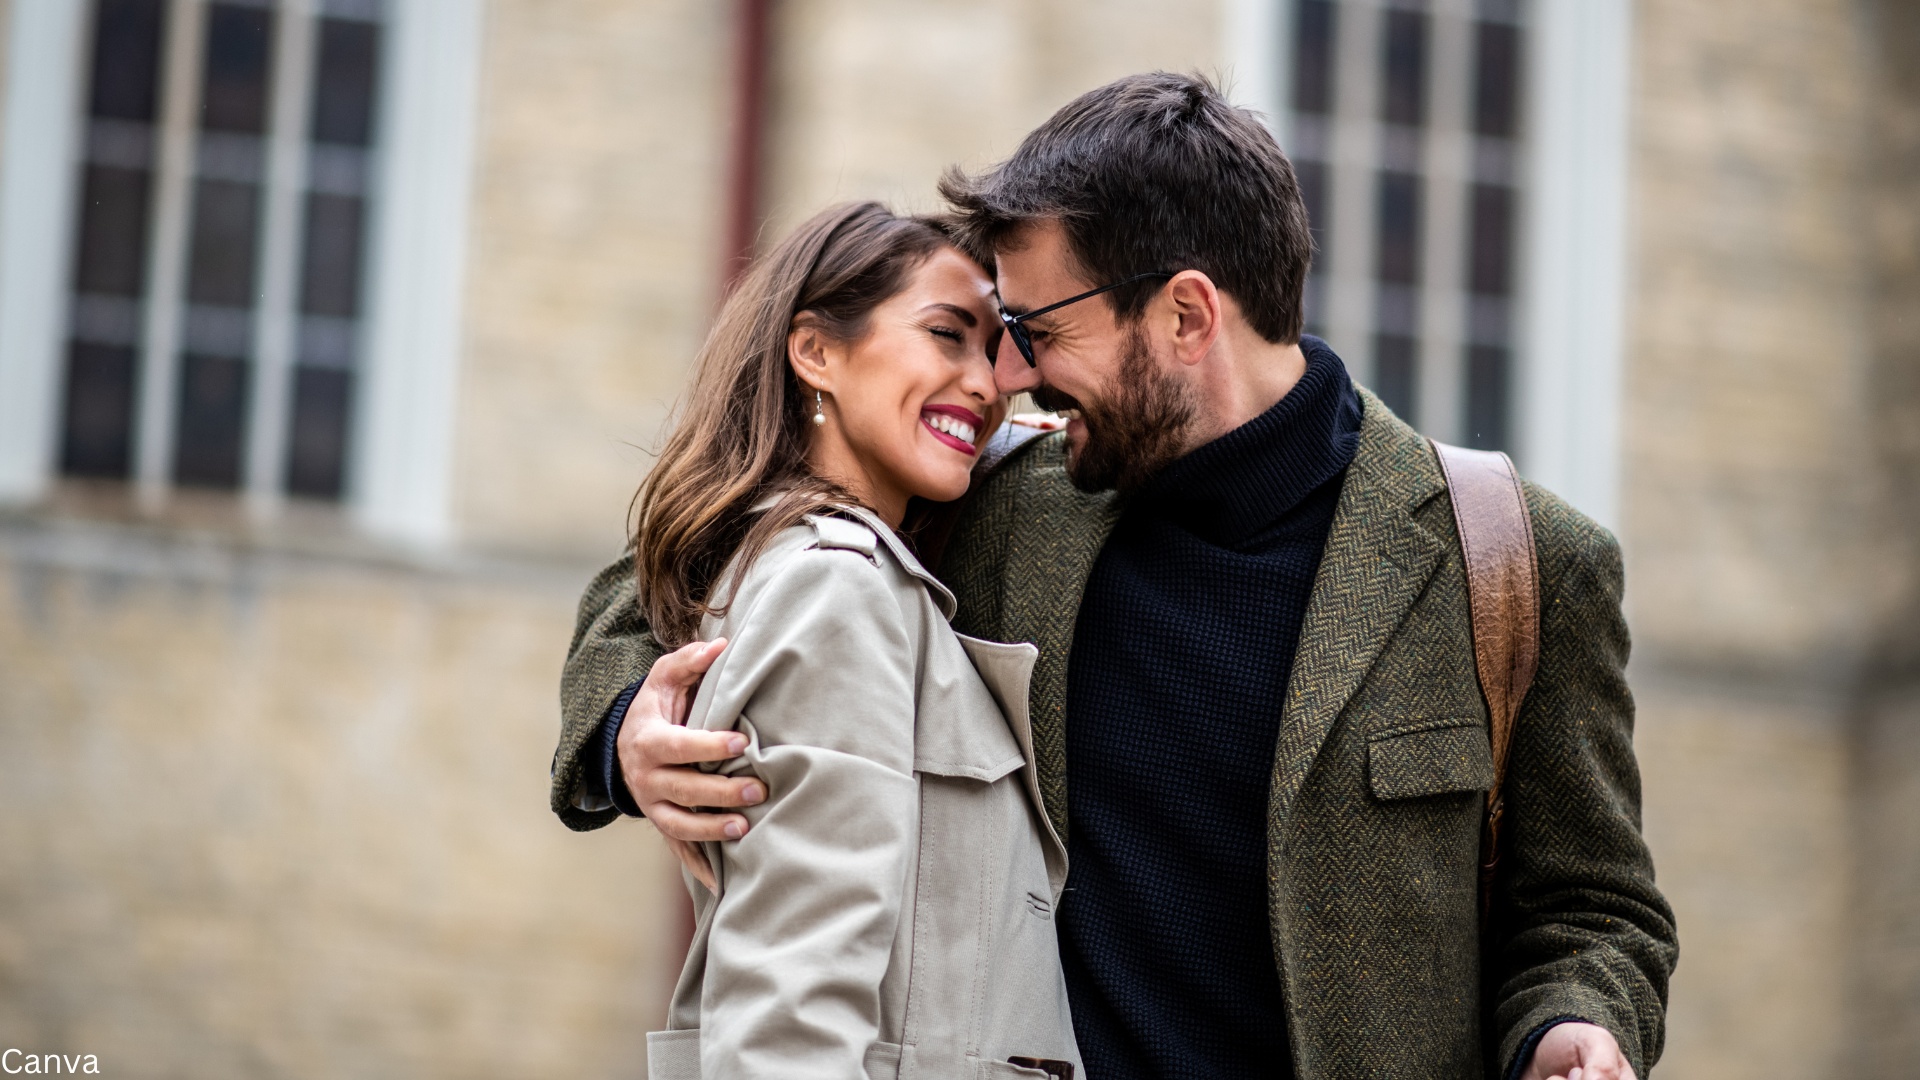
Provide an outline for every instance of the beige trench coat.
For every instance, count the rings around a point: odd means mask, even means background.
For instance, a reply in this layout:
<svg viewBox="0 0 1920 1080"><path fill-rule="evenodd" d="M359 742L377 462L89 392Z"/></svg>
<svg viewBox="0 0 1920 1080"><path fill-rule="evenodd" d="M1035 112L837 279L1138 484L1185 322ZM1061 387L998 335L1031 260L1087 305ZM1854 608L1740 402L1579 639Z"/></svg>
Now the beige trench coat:
<svg viewBox="0 0 1920 1080"><path fill-rule="evenodd" d="M816 517L779 535L747 572L724 618L705 620L702 638L728 637L730 645L702 682L687 723L703 729L737 729L749 737L746 753L720 768L765 780L770 797L746 812L752 824L744 839L705 845L721 887L717 899L689 877L698 927L670 1009L669 1030L649 1035L649 1075L655 1080L762 1077L1041 1078L1048 1074L1009 1063L1011 1057L1068 1061L1080 1070L1052 920L1066 877L1066 854L1041 805L1027 710L1035 648L961 638L949 628L954 600L880 520L861 510Z"/></svg>

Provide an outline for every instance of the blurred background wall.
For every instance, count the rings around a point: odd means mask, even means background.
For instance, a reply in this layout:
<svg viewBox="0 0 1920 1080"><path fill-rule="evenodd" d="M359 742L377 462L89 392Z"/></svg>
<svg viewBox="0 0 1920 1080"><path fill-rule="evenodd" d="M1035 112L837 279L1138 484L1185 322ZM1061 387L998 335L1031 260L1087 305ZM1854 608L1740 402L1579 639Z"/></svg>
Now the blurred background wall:
<svg viewBox="0 0 1920 1080"><path fill-rule="evenodd" d="M872 196L927 210L941 168L990 164L1064 101L1119 74L1155 68L1215 72L1269 118L1300 170L1320 240L1308 319L1398 411L1437 437L1498 448L1619 533L1627 550L1647 828L1684 940L1662 1077L1910 1075L1920 1045L1920 160L1920 4L1910 0L729 0L0 0L0 990L0 1045L97 1055L108 1074L134 1076L635 1076L679 958L679 884L645 824L573 836L545 810L557 680L578 588L622 543L625 511L727 275L743 256L829 200Z"/></svg>

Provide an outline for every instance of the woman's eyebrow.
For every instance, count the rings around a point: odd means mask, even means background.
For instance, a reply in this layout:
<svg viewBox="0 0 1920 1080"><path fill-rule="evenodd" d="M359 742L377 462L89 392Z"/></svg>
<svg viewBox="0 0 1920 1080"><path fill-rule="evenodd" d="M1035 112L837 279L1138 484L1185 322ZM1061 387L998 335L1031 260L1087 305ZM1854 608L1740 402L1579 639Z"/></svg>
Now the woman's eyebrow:
<svg viewBox="0 0 1920 1080"><path fill-rule="evenodd" d="M972 312L958 305L942 302L937 302L925 306L921 311L943 310L951 313L961 320L970 328L978 325L979 321L977 316Z"/></svg>

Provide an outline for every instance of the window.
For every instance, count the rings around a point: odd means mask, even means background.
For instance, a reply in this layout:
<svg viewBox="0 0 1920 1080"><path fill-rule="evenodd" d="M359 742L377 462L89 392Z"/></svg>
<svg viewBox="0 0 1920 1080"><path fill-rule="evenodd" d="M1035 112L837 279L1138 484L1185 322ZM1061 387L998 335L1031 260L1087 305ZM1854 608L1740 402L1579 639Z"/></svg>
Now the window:
<svg viewBox="0 0 1920 1080"><path fill-rule="evenodd" d="M56 464L68 476L137 480L145 491L184 487L335 499L343 494L361 348L363 298L383 29L379 0L327 0L308 9L254 0L97 0L93 11L69 323Z"/></svg>
<svg viewBox="0 0 1920 1080"><path fill-rule="evenodd" d="M1308 331L1332 338L1361 378L1400 416L1438 437L1480 448L1507 448L1513 439L1516 223L1522 196L1519 162L1524 125L1522 68L1527 40L1521 0L1482 0L1470 5L1432 5L1423 0L1296 0L1291 6L1287 142L1301 181L1319 250L1306 297Z"/></svg>

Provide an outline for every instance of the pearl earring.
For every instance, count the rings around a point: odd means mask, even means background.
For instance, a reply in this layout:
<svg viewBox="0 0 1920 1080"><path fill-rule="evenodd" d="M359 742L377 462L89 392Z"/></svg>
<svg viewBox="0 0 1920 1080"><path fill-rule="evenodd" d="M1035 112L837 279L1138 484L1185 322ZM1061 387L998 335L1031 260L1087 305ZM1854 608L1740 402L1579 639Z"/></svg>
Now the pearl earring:
<svg viewBox="0 0 1920 1080"><path fill-rule="evenodd" d="M816 426L822 426L826 423L820 391L816 387L816 411L812 418L813 422Z"/></svg>

